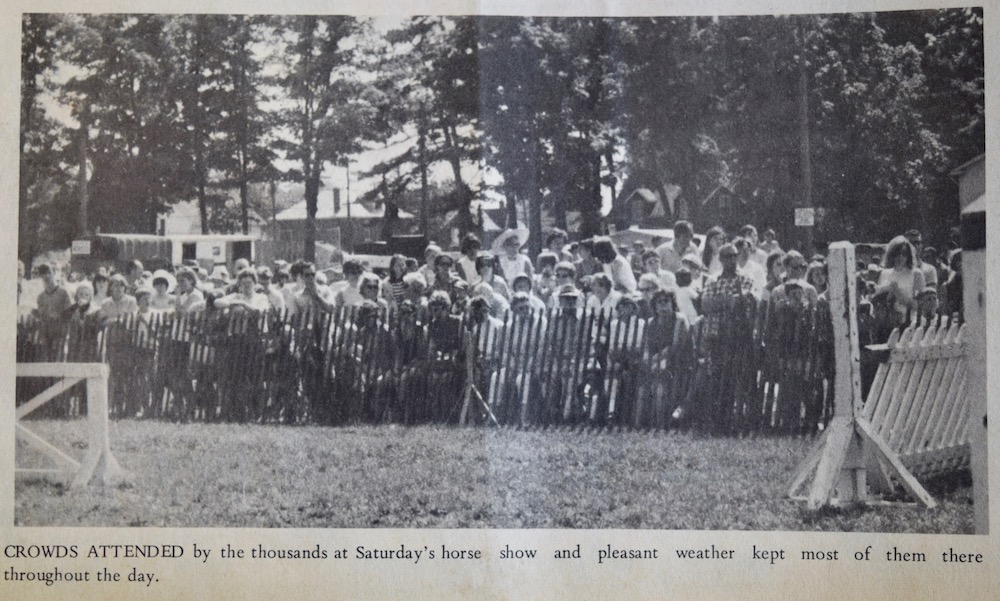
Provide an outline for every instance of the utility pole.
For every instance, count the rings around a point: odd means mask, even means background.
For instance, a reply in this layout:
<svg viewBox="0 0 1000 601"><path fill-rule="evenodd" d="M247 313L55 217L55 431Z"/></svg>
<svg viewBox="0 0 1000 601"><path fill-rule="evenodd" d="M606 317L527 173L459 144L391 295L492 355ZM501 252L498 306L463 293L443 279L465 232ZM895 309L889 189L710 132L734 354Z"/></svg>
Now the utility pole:
<svg viewBox="0 0 1000 601"><path fill-rule="evenodd" d="M79 191L78 234L79 238L86 238L89 233L89 200L87 170L89 133L89 110L85 104L80 113L78 187Z"/></svg>
<svg viewBox="0 0 1000 601"><path fill-rule="evenodd" d="M808 95L809 95L808 76L806 65L806 43L805 39L806 31L802 24L803 20L810 17L806 16L800 18L796 31L798 40L798 118L801 189L798 206L802 208L813 208L812 187L812 175L810 145L809 110ZM814 253L813 242L813 225L803 226L803 255L808 259Z"/></svg>

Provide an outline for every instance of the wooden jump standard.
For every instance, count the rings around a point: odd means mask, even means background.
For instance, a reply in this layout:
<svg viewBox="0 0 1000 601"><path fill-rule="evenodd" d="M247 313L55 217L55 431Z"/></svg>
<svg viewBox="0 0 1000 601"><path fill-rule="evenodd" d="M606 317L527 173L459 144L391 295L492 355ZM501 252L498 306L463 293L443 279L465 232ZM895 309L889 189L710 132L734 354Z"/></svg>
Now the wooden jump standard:
<svg viewBox="0 0 1000 601"><path fill-rule="evenodd" d="M856 290L854 248L848 242L831 244L829 263L831 316L833 320L836 361L834 416L815 446L797 468L789 488L789 497L806 499L809 509L817 509L827 504L870 501L867 477L871 475L877 488L889 488L891 478L895 478L924 506L932 508L937 505L910 470L929 475L968 465L969 448L968 419L970 403L965 394L967 377L962 339L963 328L943 321L941 327L927 326L893 332L885 348L890 351L889 362L880 366L866 403L862 401L860 391L860 367L856 310ZM795 496L812 473L813 481L807 497Z"/></svg>
<svg viewBox="0 0 1000 601"><path fill-rule="evenodd" d="M108 418L108 386L109 366L102 363L17 363L16 377L29 377L62 378L58 382L16 409L16 437L49 458L57 465L59 469L15 469L17 475L41 475L70 481L71 488L87 485L98 474L104 484L111 484L124 474L110 450ZM87 396L88 448L81 464L23 425L22 419L26 416L84 379L86 383Z"/></svg>

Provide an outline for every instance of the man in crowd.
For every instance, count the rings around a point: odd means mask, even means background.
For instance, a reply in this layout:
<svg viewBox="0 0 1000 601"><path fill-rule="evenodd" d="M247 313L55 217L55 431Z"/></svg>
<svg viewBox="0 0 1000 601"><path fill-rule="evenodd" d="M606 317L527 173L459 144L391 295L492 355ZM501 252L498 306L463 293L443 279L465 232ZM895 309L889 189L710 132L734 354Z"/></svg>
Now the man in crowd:
<svg viewBox="0 0 1000 601"><path fill-rule="evenodd" d="M683 220L675 222L673 229L674 240L666 242L655 249L660 258L662 268L674 273L681 267L681 260L687 253L698 255L698 248L693 244L694 236L693 228L690 222Z"/></svg>
<svg viewBox="0 0 1000 601"><path fill-rule="evenodd" d="M44 287L37 297L37 307L35 314L39 321L39 333L43 347L46 351L48 360L55 360L62 342L62 334L64 330L64 322L63 315L73 303L68 290L58 282L58 273L51 265L43 263L35 269L36 274L43 280Z"/></svg>
<svg viewBox="0 0 1000 601"><path fill-rule="evenodd" d="M750 278L754 285L754 294L759 297L766 286L767 280L766 270L763 263L759 263L754 259L756 251L760 250L751 239L739 237L732 241L738 252L738 271Z"/></svg>
<svg viewBox="0 0 1000 601"><path fill-rule="evenodd" d="M755 226L748 224L740 228L739 236L749 242L750 246L750 250L749 259L763 268L766 266L766 262L769 252L760 247L759 243L758 232Z"/></svg>
<svg viewBox="0 0 1000 601"><path fill-rule="evenodd" d="M302 311L315 317L325 313L333 312L336 305L328 288L319 286L316 281L317 270L314 264L310 262L301 263L300 277L303 284L302 290L295 299L296 312ZM360 277L360 265L358 265L359 272L357 277ZM345 265L345 273L347 268L347 261Z"/></svg>
<svg viewBox="0 0 1000 601"><path fill-rule="evenodd" d="M808 264L802 254L794 250L790 250L782 260L786 271L786 281L771 291L771 301L775 306L789 303L790 299L787 293L787 282L794 281L802 290L802 301L805 306L814 307L818 300L818 294L815 288L804 279L808 268Z"/></svg>

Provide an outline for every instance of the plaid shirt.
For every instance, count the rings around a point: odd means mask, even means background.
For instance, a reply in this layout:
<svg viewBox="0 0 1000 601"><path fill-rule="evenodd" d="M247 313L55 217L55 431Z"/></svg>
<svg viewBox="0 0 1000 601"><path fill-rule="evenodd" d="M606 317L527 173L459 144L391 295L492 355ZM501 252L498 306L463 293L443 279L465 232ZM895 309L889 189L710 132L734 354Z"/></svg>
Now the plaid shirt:
<svg viewBox="0 0 1000 601"><path fill-rule="evenodd" d="M738 297L745 302L749 299L754 299L753 293L754 287L753 281L744 274L738 272L731 277L718 276L710 281L704 286L701 297L704 309L707 300L714 299L724 299L728 297ZM703 310L704 316L703 335L707 337L717 337L720 332L720 325L726 314L733 311L722 306L711 310Z"/></svg>

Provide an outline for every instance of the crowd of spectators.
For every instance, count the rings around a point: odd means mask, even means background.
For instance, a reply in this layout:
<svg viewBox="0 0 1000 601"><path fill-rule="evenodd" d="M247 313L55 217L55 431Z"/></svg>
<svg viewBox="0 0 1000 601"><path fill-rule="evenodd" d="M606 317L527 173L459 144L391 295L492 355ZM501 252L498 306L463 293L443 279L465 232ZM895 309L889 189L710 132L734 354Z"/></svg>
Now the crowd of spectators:
<svg viewBox="0 0 1000 601"><path fill-rule="evenodd" d="M458 386L455 360L462 352L462 323L477 331L480 357L493 362L490 405L501 408L500 393L516 388L518 397L527 397L530 385L543 386L542 396L558 400L551 411L569 418L584 387L602 388L604 407L624 420L647 420L647 413L681 405L687 392L699 388L684 382L676 366L697 357L703 367L698 378L714 377L720 357L733 357L732 340L724 331L734 312L760 306L813 308L827 300L829 279L825 255L783 250L770 229L759 239L755 226L746 225L733 237L713 226L699 245L690 222L677 221L671 238L618 246L605 236L571 242L564 230L546 231L542 253L532 258L525 251L527 231L507 230L486 251L477 235L466 235L456 252L446 252L432 242L419 261L399 255L392 256L383 274L352 258L324 271L305 261L254 266L246 259L235 260L233 276L222 264L209 271L195 263L147 272L138 260L118 272L102 268L85 278L47 263L35 265L32 275L42 283L32 310L39 344L53 358L66 348L67 323L95 331L128 315L141 327L160 315L194 315L223 312L278 316L287 321L350 311L353 361L333 366L362 398L390 381L372 374L393 372L401 391L434 379L434 390ZM864 344L883 342L893 327L961 312L961 252L949 251L946 263L933 248L924 248L918 231L894 238L856 267L859 321L869 324ZM502 353L515 357L541 352L528 346L549 334L546 351L552 374L532 381L530 363L494 357L499 346L489 347L513 321L534 332L533 337L511 337ZM19 306L23 300L23 266L19 264ZM589 339L583 355L575 340ZM590 315L590 330L579 317ZM600 376L588 384L588 373ZM392 327L382 316L393 315Z"/></svg>
<svg viewBox="0 0 1000 601"><path fill-rule="evenodd" d="M345 260L340 267L319 271L314 263L277 261L271 266L253 266L245 259L235 260L233 277L221 264L210 272L193 262L168 270L145 271L140 261L132 261L122 273L101 268L88 277L63 273L56 265L40 264L32 272L43 284L33 311L45 331L56 332L59 322L89 320L105 325L128 313L142 318L161 313L187 314L222 308L293 315L303 312L318 314L359 306L385 311L407 304L426 322L432 297L445 302L451 315L469 314L476 299L492 318L502 319L516 302L534 310L576 307L614 315L624 299L635 305L640 318L649 319L655 314L652 301L661 292L669 302L677 319L692 327L703 319L711 332L714 316L741 298L813 307L828 295L828 275L825 255L806 257L797 250L783 250L770 229L760 241L756 227L747 224L732 238L720 227L711 227L699 249L691 223L679 220L673 227L673 239L617 247L607 236L569 242L566 232L556 229L545 233L543 251L532 260L525 251L527 231L507 229L486 251L476 234L465 235L458 253L449 253L432 243L425 250L422 263L397 254L391 258L387 273L381 277L357 260ZM961 252L953 249L943 261L935 249L923 246L920 232L912 230L889 241L882 256L857 265L859 311L894 326L940 314L961 313ZM19 298L24 267L19 265Z"/></svg>

